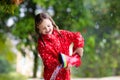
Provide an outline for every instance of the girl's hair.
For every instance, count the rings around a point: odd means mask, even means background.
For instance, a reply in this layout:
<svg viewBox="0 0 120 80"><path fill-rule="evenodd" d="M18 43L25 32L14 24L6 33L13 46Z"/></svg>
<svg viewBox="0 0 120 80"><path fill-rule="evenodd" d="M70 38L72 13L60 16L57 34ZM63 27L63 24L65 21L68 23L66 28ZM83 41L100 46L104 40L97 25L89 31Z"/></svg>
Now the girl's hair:
<svg viewBox="0 0 120 80"><path fill-rule="evenodd" d="M44 19L48 19L52 22L53 28L57 30L59 34L59 29L57 25L55 23L51 17L52 16L50 16L46 13L40 13L36 15L35 18L35 30L37 34L38 34L40 39L41 39L44 45L45 45L44 41L40 33L39 32L38 26L41 24Z"/></svg>
<svg viewBox="0 0 120 80"><path fill-rule="evenodd" d="M49 19L51 21L54 28L54 29L59 30L58 26L57 26L51 17L52 16L50 16L46 13L40 13L36 15L35 18L35 30L37 34L42 35L39 33L39 29L36 27L39 26L41 24L44 19Z"/></svg>

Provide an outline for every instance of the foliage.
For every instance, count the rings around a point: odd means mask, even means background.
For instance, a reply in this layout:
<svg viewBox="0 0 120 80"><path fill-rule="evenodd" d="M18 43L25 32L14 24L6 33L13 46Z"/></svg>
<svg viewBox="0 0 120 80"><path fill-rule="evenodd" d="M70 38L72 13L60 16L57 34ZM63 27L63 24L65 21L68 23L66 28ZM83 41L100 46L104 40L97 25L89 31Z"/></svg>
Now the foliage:
<svg viewBox="0 0 120 80"><path fill-rule="evenodd" d="M11 67L10 63L6 60L0 58L0 65L1 63L0 68L0 73L7 73L11 71L12 70ZM9 67L8 68L8 66L9 66Z"/></svg>
<svg viewBox="0 0 120 80"><path fill-rule="evenodd" d="M120 72L120 68L117 67L120 65L119 62L120 56L119 58L120 49L119 51L120 46L119 45L120 39L119 35L120 35L119 29L120 30L118 27L119 21L118 22L119 17L119 13L120 13L118 8L120 7L120 6L116 4L120 2L118 1L114 1L110 2L109 0L104 1L102 0L98 3L99 0L96 1L92 0L91 1L91 3L86 5L90 7L88 7L88 10L91 10L91 12L94 16L94 20L96 24L94 29L93 27L92 31L90 28L90 32L88 31L86 35L92 36L92 37L95 36L95 38L90 39L91 37L88 38L87 39L85 35L85 43L86 41L85 53L83 59L84 64L80 67L80 71L79 72L78 69L73 69L74 76L82 76L99 77L115 75L120 75L119 70ZM91 46L94 44L93 42L95 41L94 49L93 50ZM105 4L100 4L100 2L104 3ZM77 70L76 72L74 72L74 70ZM75 73L77 72L80 73L80 74ZM90 40L90 42L89 43L89 38ZM93 33L90 33L91 32ZM90 47L87 47L88 46Z"/></svg>
<svg viewBox="0 0 120 80"><path fill-rule="evenodd" d="M8 74L0 74L0 80L26 80L28 79L24 76L20 74L16 73L8 73L10 74L6 73Z"/></svg>
<svg viewBox="0 0 120 80"><path fill-rule="evenodd" d="M118 0L68 0L25 0L25 2L18 7L18 6L15 7L14 5L10 6L9 4L5 5L0 4L0 13L1 11L0 18L1 16L0 23L0 30L5 34L8 32L12 33L17 39L20 39L20 42L18 46L18 49L22 51L22 45L25 45L25 47L29 47L30 50L34 52L34 56L38 56L37 55L36 49L32 47L34 46L35 48L36 44L36 35L34 31L34 21L35 11L38 10L47 12L52 16L56 23L60 28L61 29L65 29L73 31L80 31L83 36L85 40L84 55L82 59L82 63L81 67L77 68L72 68L72 76L75 77L100 77L105 76L120 75L120 67L119 69L120 64L119 59L120 59L119 54L120 56L120 31L120 9L119 11L120 5L119 6L120 1ZM6 22L9 18L15 16L17 19L14 24L13 26L9 27L6 26ZM4 49L3 43L1 43L0 44L2 44L2 48L0 45L0 49ZM36 65L34 69L34 73L37 69L37 64L34 65ZM22 13L26 14L23 17L19 16ZM23 9L24 11L22 12L18 12ZM5 10L9 10L8 12ZM37 61L37 57L36 60L34 61ZM3 3L6 4L6 2ZM14 6L14 8L11 7Z"/></svg>
<svg viewBox="0 0 120 80"><path fill-rule="evenodd" d="M7 73L13 70L12 65L14 62L15 64L15 54L13 54L13 51L12 53L10 46L11 48L10 41L8 46L8 40L7 40L5 35L1 33L0 34L0 56L1 54L0 59L0 73Z"/></svg>
<svg viewBox="0 0 120 80"><path fill-rule="evenodd" d="M15 55L11 49L12 45L10 43L9 39L5 37L6 36L2 33L0 33L0 56L1 54L0 58L1 60L1 58L6 60L10 63L14 63L15 61L15 57L14 59ZM8 43L9 43L9 44L8 45Z"/></svg>
<svg viewBox="0 0 120 80"><path fill-rule="evenodd" d="M17 9L17 5L13 4L12 4L11 0L1 0L0 3L0 13L5 13L14 14L15 9Z"/></svg>

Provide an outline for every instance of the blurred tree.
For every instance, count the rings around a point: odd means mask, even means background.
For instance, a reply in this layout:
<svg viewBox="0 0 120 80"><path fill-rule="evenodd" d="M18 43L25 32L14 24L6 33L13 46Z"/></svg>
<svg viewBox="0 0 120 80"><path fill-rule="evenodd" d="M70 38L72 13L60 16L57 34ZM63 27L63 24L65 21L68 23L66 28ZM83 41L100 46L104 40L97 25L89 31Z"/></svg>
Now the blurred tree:
<svg viewBox="0 0 120 80"><path fill-rule="evenodd" d="M36 46L37 38L36 40L37 36L35 35L34 26L34 14L36 6L35 3L31 2L33 1L27 0L26 1L26 2L21 5L20 8L20 16L17 17L18 20L16 26L12 28L12 32L16 37L17 38L21 40L19 44L18 43L18 48L23 54L24 52L24 48L23 50L21 46L24 45L26 46L24 47L29 47L29 50L33 52L34 56L34 66L33 73L33 77L36 77L38 65L38 55L37 51L35 47ZM21 15L24 14L23 16Z"/></svg>
<svg viewBox="0 0 120 80"><path fill-rule="evenodd" d="M5 59L1 59L0 57L0 65L1 63L0 68L0 74L3 73L1 74L6 73L7 73L11 71L12 71L12 69L10 63ZM8 68L8 66L9 66L9 67Z"/></svg>
<svg viewBox="0 0 120 80"><path fill-rule="evenodd" d="M15 63L15 57L14 59L15 55L13 52L12 52L10 47L12 46L10 44L8 45L6 38L4 35L5 34L0 33L0 56L1 54L0 59L0 73L7 73L11 71L12 69L12 64ZM10 42L9 41L9 43L10 43Z"/></svg>
<svg viewBox="0 0 120 80"><path fill-rule="evenodd" d="M93 29L88 28L87 36L93 36L95 43L96 41L94 49L90 50L90 51L87 51L93 47L90 46L91 44L92 46L93 42L89 45L89 40L91 37L87 39L86 44L87 44L85 48L85 53L89 53L88 54L84 56L86 57L83 59L87 59L85 61L86 64L83 64L83 68L80 73L82 74L79 75L86 76L91 76L95 77L115 75L119 75L120 68L117 67L120 65L119 61L120 57L119 58L120 49L119 51L120 45L119 47L120 40L120 36L119 38L120 32L119 22L120 16L120 10L119 12L120 5L117 3L120 3L118 0L113 1L109 0L89 0L91 1L84 0L86 1L85 4L86 9L90 11L91 14L94 14L91 16L95 16L93 18L95 24L94 27L90 27ZM92 54L92 52L96 53L94 54ZM85 72L85 74L84 74L81 72ZM91 72L92 70L92 73L88 73ZM90 47L87 47L88 46ZM90 66L87 66L88 65Z"/></svg>
<svg viewBox="0 0 120 80"><path fill-rule="evenodd" d="M38 64L38 58L36 49L32 47L36 45L37 37L34 31L34 18L36 10L48 12L53 18L57 24L60 28L61 29L67 29L73 31L80 31L84 37L85 39L85 46L84 57L82 58L83 62L82 66L81 67L77 69L72 69L78 71L73 71L74 76L81 77L79 76L90 77L98 77L102 76L119 75L120 66L119 57L120 52L119 47L120 39L119 34L120 36L120 26L119 28L120 23L119 18L120 20L120 9L119 11L120 5L119 6L120 1L118 0L113 0L115 1L109 0L71 0L67 1L63 0L25 0L24 3L20 4L19 6L9 5L2 5L0 2L0 13L1 11L0 18L0 30L4 33L9 33L7 32L13 33L14 37L15 35L17 39L20 39L20 43L18 45L18 49L22 51L24 51L23 50L21 46L23 43L26 47L29 46L29 48L34 54L34 72L33 77L36 77L36 73ZM14 25L10 26L6 25L8 19L10 19L13 18L14 20ZM11 4L11 3L4 1L6 0L1 0L3 4ZM10 6L14 6L13 8Z"/></svg>
<svg viewBox="0 0 120 80"><path fill-rule="evenodd" d="M19 4L20 5L23 1L24 0L0 0L0 12L3 13L9 13L14 14L15 10Z"/></svg>
<svg viewBox="0 0 120 80"><path fill-rule="evenodd" d="M120 36L119 38L120 32L119 33L120 29L119 24L120 14L120 10L119 12L120 5L117 3L120 3L120 1L114 0L116 1L114 1L108 0L104 1L104 5L105 3L106 7L101 9L101 10L96 11L97 6L96 8L92 8L98 13L94 14L95 18L94 18L95 20L98 28L95 28L95 33L98 33L95 35L99 37L97 39L96 41L100 43L95 45L97 46L96 48L96 52L100 57L101 61L99 62L103 65L99 65L98 69L101 71L99 71L100 73L98 74L102 74L99 76L106 76L115 75L119 75L120 68L117 67L120 66L119 59L120 59L119 54L120 56L120 49L119 51L120 45L119 47L120 40ZM108 74L105 72L109 72ZM107 66L104 66L105 65Z"/></svg>

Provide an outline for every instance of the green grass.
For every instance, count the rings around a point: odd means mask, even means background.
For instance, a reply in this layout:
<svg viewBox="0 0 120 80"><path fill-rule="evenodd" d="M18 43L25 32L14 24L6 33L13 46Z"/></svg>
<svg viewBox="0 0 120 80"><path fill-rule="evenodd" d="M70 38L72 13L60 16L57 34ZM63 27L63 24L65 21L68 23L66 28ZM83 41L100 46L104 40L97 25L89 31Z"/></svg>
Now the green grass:
<svg viewBox="0 0 120 80"><path fill-rule="evenodd" d="M20 74L16 73L10 73L4 74L6 73L0 73L0 80L27 80L27 77L24 76Z"/></svg>

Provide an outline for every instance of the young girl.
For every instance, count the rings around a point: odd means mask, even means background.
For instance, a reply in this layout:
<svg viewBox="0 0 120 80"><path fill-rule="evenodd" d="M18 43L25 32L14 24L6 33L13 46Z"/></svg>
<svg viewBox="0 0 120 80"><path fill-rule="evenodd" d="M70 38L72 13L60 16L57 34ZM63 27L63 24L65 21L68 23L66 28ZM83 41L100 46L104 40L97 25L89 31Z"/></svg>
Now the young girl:
<svg viewBox="0 0 120 80"><path fill-rule="evenodd" d="M35 16L35 30L39 36L38 41L38 46L37 48L40 55L42 59L44 66L44 73L43 75L45 80L50 80L51 77L53 73L57 66L62 65L60 64L64 65L62 69L61 68L58 74L55 79L56 80L70 80L70 69L67 67L72 66L76 66L76 67L80 66L81 56L82 58L83 52L84 40L82 36L79 32L72 32L64 30L59 30L58 26L55 23L51 17L46 13L41 13ZM71 43L74 43L73 51L74 51L72 56L69 56L70 50L69 52L69 47ZM62 55L64 54L64 59ZM66 62L66 66L65 64Z"/></svg>

